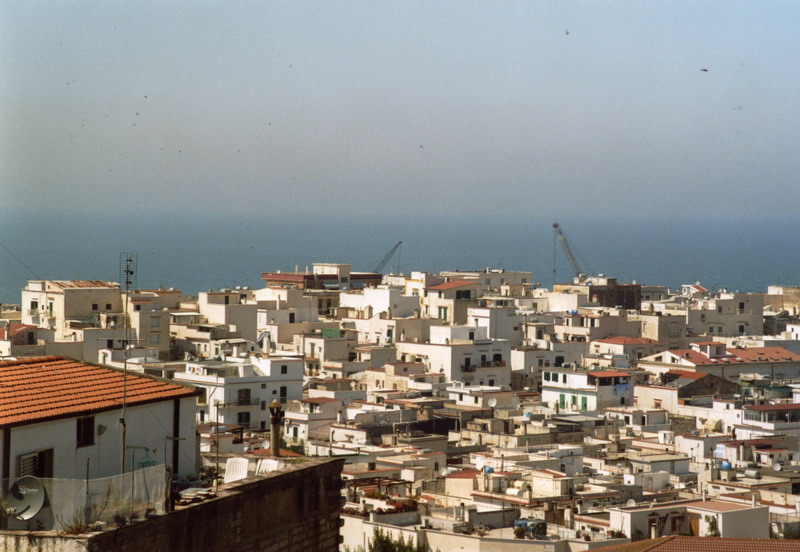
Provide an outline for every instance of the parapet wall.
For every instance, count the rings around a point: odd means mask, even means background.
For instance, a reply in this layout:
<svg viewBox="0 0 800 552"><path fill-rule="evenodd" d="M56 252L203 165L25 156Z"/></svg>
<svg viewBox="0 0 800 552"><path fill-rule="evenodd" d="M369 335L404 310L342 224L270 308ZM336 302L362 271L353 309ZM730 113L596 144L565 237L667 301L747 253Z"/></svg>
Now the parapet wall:
<svg viewBox="0 0 800 552"><path fill-rule="evenodd" d="M117 552L157 552L171 550L193 552L218 552L222 550L235 550L239 552L286 552L300 550L314 552L334 552L338 550L340 525L340 495L342 459L309 459L305 462L256 478L251 478L221 487L217 498L182 508L168 514L99 533L77 536L60 535L54 532L7 531L0 533L0 550L11 552L38 552L48 550L102 552L113 550Z"/></svg>

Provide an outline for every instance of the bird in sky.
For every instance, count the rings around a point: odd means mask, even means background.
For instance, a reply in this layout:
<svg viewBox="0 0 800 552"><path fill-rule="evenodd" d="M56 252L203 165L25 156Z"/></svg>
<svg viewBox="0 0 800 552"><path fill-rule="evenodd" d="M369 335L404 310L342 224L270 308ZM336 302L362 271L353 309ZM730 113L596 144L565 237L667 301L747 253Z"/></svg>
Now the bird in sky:
<svg viewBox="0 0 800 552"><path fill-rule="evenodd" d="M704 68L700 70L702 71L700 72L709 72L709 70Z"/></svg>

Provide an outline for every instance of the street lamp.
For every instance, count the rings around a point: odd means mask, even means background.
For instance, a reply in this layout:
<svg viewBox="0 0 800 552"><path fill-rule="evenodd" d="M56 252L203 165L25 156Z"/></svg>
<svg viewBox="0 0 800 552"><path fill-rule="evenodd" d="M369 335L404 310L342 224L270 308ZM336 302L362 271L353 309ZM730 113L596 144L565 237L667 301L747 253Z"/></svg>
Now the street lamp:
<svg viewBox="0 0 800 552"><path fill-rule="evenodd" d="M271 425L270 438L270 446L272 455L277 457L280 456L280 428L284 415L281 403L274 399L268 406L271 415L270 420Z"/></svg>

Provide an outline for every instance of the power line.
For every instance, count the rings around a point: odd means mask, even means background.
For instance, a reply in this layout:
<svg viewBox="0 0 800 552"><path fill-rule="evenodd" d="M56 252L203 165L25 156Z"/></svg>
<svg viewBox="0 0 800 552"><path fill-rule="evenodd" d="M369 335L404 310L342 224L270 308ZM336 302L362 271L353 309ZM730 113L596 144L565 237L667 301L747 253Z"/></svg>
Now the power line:
<svg viewBox="0 0 800 552"><path fill-rule="evenodd" d="M4 245L0 242L0 246L4 250L13 258L29 271L30 271L37 280L42 280L36 273L33 269L32 269Z"/></svg>

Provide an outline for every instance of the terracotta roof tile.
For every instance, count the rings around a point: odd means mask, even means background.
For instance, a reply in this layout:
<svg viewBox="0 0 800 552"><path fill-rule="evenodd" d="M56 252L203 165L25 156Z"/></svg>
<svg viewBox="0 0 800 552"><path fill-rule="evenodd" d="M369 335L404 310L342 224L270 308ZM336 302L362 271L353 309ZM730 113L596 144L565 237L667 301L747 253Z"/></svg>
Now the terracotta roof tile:
<svg viewBox="0 0 800 552"><path fill-rule="evenodd" d="M83 363L57 356L48 356L0 362L0 426L34 423L60 417L86 414L100 410L118 408L122 405L124 375L122 371ZM189 397L196 395L201 391L192 387L177 384L136 373L129 372L127 376L126 402L129 406L157 401Z"/></svg>

